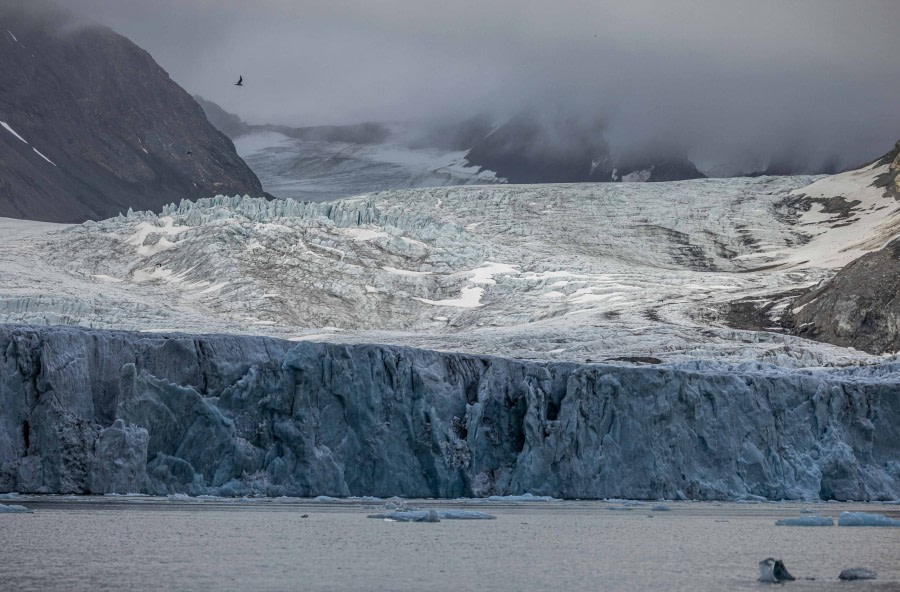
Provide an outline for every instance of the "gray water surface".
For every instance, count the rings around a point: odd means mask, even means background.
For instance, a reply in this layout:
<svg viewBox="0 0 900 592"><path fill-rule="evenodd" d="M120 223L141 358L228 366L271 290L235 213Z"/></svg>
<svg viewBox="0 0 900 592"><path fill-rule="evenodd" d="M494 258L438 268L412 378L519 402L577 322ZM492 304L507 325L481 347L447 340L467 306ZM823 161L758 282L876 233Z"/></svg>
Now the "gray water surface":
<svg viewBox="0 0 900 592"><path fill-rule="evenodd" d="M408 505L425 508L463 508L492 513L497 520L406 523L369 519L367 515L384 510L384 502L363 501L319 502L308 500L166 500L161 498L22 496L4 502L35 508L34 514L0 514L0 590L82 591L113 590L232 590L486 591L541 590L565 591L630 590L714 591L729 590L900 590L900 528L775 527L777 518L805 515L835 516L844 509L876 512L900 517L899 506L876 504L772 504L668 503L671 512L652 511L653 503L626 506L623 502L547 502L543 503L408 501ZM769 556L783 559L794 576L810 578L775 587L757 582L757 562ZM878 571L878 581L846 583L836 579L842 568L862 566Z"/></svg>

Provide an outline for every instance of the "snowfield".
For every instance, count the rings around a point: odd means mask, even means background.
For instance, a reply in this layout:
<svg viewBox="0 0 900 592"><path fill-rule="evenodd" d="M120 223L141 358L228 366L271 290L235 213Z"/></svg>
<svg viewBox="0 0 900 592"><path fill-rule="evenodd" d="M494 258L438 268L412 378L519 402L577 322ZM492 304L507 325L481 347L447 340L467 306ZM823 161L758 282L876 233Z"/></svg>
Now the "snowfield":
<svg viewBox="0 0 900 592"><path fill-rule="evenodd" d="M897 203L868 185L881 169L868 168L832 177L772 177L645 183L516 186L498 185L403 190L368 194L327 204L223 196L167 206L160 214L140 213L67 227L0 219L0 322L73 325L152 331L254 334L291 339L383 343L534 359L586 361L641 357L672 361L712 358L728 361L756 360L792 367L872 362L881 358L782 334L774 322L762 331L737 330L727 326L728 303L740 300L771 302L774 317L791 301L790 291L812 286L858 255L880 247L900 231Z"/></svg>

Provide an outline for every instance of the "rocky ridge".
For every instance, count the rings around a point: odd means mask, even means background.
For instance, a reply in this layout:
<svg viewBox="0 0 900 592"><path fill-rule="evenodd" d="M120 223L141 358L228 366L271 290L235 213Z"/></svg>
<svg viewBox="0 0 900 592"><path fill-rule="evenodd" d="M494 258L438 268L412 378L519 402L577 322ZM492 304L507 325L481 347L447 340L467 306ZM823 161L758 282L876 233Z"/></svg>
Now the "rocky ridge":
<svg viewBox="0 0 900 592"><path fill-rule="evenodd" d="M68 16L51 13L26 13L11 7L0 10L0 155L0 216L57 222L77 222L107 218L133 209L156 210L168 202L223 193L265 195L258 179L237 154L231 141L208 122L199 105L165 73L143 49L105 27L73 23Z"/></svg>

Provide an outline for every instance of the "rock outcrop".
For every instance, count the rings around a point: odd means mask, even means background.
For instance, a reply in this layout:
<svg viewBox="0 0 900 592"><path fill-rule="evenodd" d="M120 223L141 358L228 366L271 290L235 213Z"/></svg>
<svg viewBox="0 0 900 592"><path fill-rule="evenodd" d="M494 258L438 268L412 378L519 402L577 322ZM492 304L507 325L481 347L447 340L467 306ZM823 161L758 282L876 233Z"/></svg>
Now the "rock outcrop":
<svg viewBox="0 0 900 592"><path fill-rule="evenodd" d="M37 328L3 325L0 336L0 491L75 493L133 492L238 495L351 495L455 497L530 493L569 498L661 498L721 499L753 495L769 498L890 499L900 497L900 399L896 365L792 371L756 364L733 365L697 362L676 366L629 366L527 363L507 359L373 345L350 346L246 337L143 334L66 328Z"/></svg>
<svg viewBox="0 0 900 592"><path fill-rule="evenodd" d="M898 140L893 149L876 162L876 166L889 165L887 172L876 179L876 186L884 188L886 192L890 194L897 199L900 199L900 140Z"/></svg>
<svg viewBox="0 0 900 592"><path fill-rule="evenodd" d="M785 322L799 336L879 354L900 351L900 246L900 238L895 238L882 248L865 254L846 265L832 277L804 293L788 307ZM884 191L883 197L887 203L878 209L896 211L895 200L900 200L900 141L892 150L869 166L875 171L882 171L873 176L871 187ZM825 203L822 212L837 213L847 218L854 218L853 202L846 203L840 195ZM896 223L890 218L879 226L892 234L897 232ZM846 213L837 212L834 208L847 208Z"/></svg>
<svg viewBox="0 0 900 592"><path fill-rule="evenodd" d="M900 352L900 251L900 239L896 239L884 248L862 256L841 269L834 277L809 290L790 305L787 318L796 335L842 346L849 346L874 354Z"/></svg>
<svg viewBox="0 0 900 592"><path fill-rule="evenodd" d="M604 126L599 122L588 124L578 118L546 117L529 114L520 114L497 128L474 144L466 155L468 163L491 171L513 183L564 183L634 181L670 181L703 178L703 174L678 151L664 151L654 148L637 151L619 157L615 156L604 138Z"/></svg>
<svg viewBox="0 0 900 592"><path fill-rule="evenodd" d="M77 222L110 217L129 210L157 210L167 203L219 194L265 195L258 179L237 154L231 141L208 122L200 106L143 50L125 38L102 26L74 25L67 17L54 14L35 15L8 8L0 10L0 181L0 216L57 222Z"/></svg>

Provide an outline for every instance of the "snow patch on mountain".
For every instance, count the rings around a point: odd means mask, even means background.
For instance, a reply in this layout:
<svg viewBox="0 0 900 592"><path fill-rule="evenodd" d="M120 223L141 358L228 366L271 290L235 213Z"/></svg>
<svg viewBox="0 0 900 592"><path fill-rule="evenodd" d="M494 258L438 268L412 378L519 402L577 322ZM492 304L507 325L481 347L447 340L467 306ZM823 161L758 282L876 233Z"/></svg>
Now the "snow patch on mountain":
<svg viewBox="0 0 900 592"><path fill-rule="evenodd" d="M795 264L828 268L840 268L865 253L880 249L900 235L900 204L882 189L873 185L874 178L889 171L890 164L875 165L824 178L791 193L811 199L811 208L801 215L798 224L811 235L811 241L792 252L788 260ZM844 206L840 208L829 208L829 202L834 199Z"/></svg>

